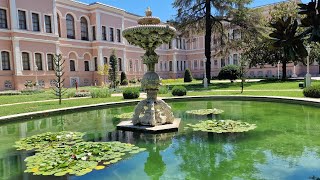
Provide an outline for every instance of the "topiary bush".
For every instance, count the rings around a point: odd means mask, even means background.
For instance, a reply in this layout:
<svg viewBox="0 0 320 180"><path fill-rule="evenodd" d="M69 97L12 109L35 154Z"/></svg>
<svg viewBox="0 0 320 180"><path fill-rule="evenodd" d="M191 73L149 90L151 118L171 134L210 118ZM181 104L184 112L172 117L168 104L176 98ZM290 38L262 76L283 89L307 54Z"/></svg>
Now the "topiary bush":
<svg viewBox="0 0 320 180"><path fill-rule="evenodd" d="M123 83L125 82L122 81L127 80L127 79L125 72L121 72L120 80L120 84L123 85L128 85ZM128 82L129 81L127 81L127 82Z"/></svg>
<svg viewBox="0 0 320 180"><path fill-rule="evenodd" d="M187 89L183 86L174 86L172 90L172 95L175 96L185 96L187 93Z"/></svg>
<svg viewBox="0 0 320 180"><path fill-rule="evenodd" d="M320 98L320 85L313 85L315 86L311 86L309 87L304 89L303 92L304 96L307 97L316 98Z"/></svg>
<svg viewBox="0 0 320 180"><path fill-rule="evenodd" d="M220 71L218 75L218 79L221 80L228 79L232 82L237 79L240 74L240 71L238 66L234 65L226 65L228 66L224 66Z"/></svg>
<svg viewBox="0 0 320 180"><path fill-rule="evenodd" d="M139 98L140 94L140 89L138 88L125 88L123 91L123 98L126 99L135 99Z"/></svg>
<svg viewBox="0 0 320 180"><path fill-rule="evenodd" d="M184 78L184 82L192 82L193 78L190 70L188 69L185 70Z"/></svg>

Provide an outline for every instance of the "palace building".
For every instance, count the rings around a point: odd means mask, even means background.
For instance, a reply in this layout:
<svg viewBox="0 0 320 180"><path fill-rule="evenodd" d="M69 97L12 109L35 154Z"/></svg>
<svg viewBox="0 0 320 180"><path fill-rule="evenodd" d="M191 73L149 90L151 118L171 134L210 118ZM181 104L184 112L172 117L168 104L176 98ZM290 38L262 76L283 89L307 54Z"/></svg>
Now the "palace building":
<svg viewBox="0 0 320 180"><path fill-rule="evenodd" d="M127 12L122 9L99 3L87 4L71 0L0 0L0 90L24 89L26 81L37 81L42 88L50 88L54 83L53 58L54 54L62 54L65 61L65 87L73 87L77 81L80 86L88 86L102 83L103 78L98 73L98 67L109 62L109 57L114 49L118 58L119 72L125 71L129 80L135 78L141 78L146 70L146 66L142 64L141 57L144 53L142 49L128 44L122 36L122 30L128 27L136 25L140 16ZM196 36L189 38L178 37L170 44L163 44L157 51L160 57L156 70L161 78L182 78L186 68L191 70L195 78L203 78L205 68L204 45L204 36ZM217 76L221 67L230 64L238 64L241 52L236 51L231 53L226 57L212 58L212 76ZM267 66L263 68L257 67L249 70L248 75L252 77L277 77L281 70L273 66ZM300 64L296 66L292 64L288 66L288 76L304 76L306 72L306 67ZM312 76L319 76L319 64L311 65ZM236 29L229 29L230 38L241 38L241 34L237 33ZM213 46L219 46L219 42L213 38Z"/></svg>

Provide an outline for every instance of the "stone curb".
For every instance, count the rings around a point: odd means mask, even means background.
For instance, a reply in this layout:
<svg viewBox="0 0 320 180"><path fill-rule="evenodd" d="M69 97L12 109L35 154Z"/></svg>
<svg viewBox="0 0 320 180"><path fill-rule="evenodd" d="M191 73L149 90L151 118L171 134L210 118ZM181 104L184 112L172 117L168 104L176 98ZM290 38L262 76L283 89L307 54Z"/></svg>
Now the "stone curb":
<svg viewBox="0 0 320 180"><path fill-rule="evenodd" d="M192 100L190 101L197 100L217 100L240 101L255 101L272 102L276 102L294 104L310 105L313 106L320 107L320 99L302 98L296 98L277 96L240 96L234 95L230 96L215 95L211 96L195 96L173 97L163 97L161 98L167 102L185 101ZM80 110L86 110L99 109L107 107L117 107L129 105L136 105L141 100L132 100L130 101L113 102L107 103L103 103L72 107L57 109L48 110L35 112L25 113L19 114L0 117L0 123L12 122L19 121L24 121L39 117L45 117L51 115L59 113L64 113L77 112Z"/></svg>

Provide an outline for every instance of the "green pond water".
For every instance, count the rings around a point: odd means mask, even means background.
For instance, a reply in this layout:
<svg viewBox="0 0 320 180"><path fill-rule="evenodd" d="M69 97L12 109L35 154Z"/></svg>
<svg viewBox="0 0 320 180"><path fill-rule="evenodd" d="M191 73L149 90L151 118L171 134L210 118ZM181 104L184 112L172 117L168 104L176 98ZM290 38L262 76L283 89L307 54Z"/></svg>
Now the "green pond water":
<svg viewBox="0 0 320 180"><path fill-rule="evenodd" d="M107 179L113 180L176 179L216 179L220 180L227 179L298 179L315 179L320 176L320 109L318 108L300 105L264 102L238 101L191 101L170 103L174 112L175 116L182 119L179 132L154 135L120 131L116 131L115 126L118 122L114 119L114 115L133 111L134 106L110 108L52 116L34 120L9 124L1 124L0 129L0 179L20 180L58 180L63 179L78 180L94 180ZM47 176L34 176L28 173L24 173L25 167L24 159L34 152L17 151L13 148L14 142L21 138L46 132L56 132L58 131L78 131L88 133L85 137L87 141L118 141L131 143L148 150L135 155L99 171L95 170L90 173L80 177L72 176L59 177ZM225 114L215 117L219 119L241 120L258 125L256 129L247 133L211 135L203 132L193 132L189 130L183 130L187 123L196 123L200 120L213 118L205 116L199 117L185 114L186 110L201 109L205 108L218 108L224 110Z"/></svg>

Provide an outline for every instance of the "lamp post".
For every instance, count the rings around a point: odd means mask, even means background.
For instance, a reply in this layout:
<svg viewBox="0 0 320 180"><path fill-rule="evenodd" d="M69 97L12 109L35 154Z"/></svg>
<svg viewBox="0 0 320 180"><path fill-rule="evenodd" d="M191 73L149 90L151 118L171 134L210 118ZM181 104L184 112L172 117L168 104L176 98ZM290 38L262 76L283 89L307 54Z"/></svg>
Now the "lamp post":
<svg viewBox="0 0 320 180"><path fill-rule="evenodd" d="M206 67L204 66L205 67L204 70L204 79L203 80L204 84L204 88L208 88L208 80L206 76Z"/></svg>
<svg viewBox="0 0 320 180"><path fill-rule="evenodd" d="M308 52L307 61L307 73L305 77L305 87L310 87L311 85L311 78L310 69L310 65L308 64L310 64L309 60L310 62L309 57L311 49L310 46L306 46L308 47L306 48Z"/></svg>
<svg viewBox="0 0 320 180"><path fill-rule="evenodd" d="M38 82L38 76L37 78L38 66L36 64L35 66L34 69L35 67L36 77L36 85L35 83L36 88L37 90L39 85Z"/></svg>

